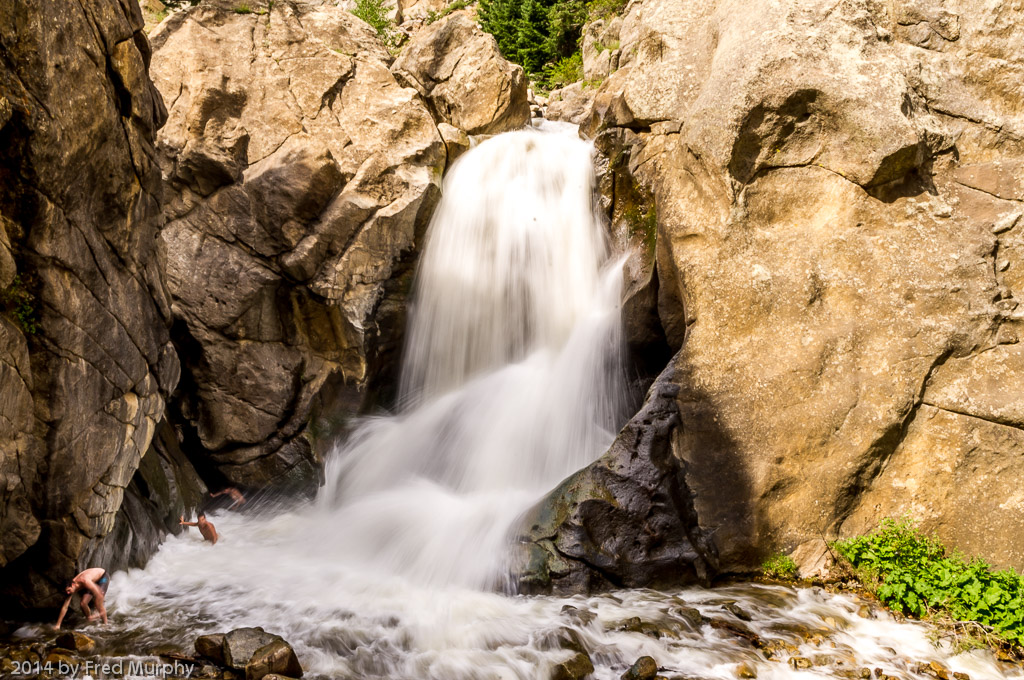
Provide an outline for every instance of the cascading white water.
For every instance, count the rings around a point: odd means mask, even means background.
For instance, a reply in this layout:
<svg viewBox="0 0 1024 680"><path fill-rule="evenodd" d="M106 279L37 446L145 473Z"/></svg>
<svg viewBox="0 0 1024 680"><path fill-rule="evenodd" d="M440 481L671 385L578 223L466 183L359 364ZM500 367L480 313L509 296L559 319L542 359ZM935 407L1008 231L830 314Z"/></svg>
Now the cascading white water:
<svg viewBox="0 0 1024 680"><path fill-rule="evenodd" d="M499 572L509 528L517 516L565 477L594 459L609 445L621 421L623 389L619 311L621 267L602 267L607 257L602 227L593 210L593 176L590 146L571 136L522 131L490 138L461 158L447 177L444 195L432 221L418 275L402 375L399 415L365 421L329 463L320 511L340 520L358 517L358 535L346 535L351 557L420 582L485 588Z"/></svg>
<svg viewBox="0 0 1024 680"><path fill-rule="evenodd" d="M954 657L928 643L925 627L857 616L859 602L814 590L754 586L669 593L634 590L584 598L509 597L489 589L500 570L509 528L518 515L566 476L603 452L620 420L619 267L607 262L600 229L591 209L592 178L589 146L572 137L524 131L491 138L466 154L450 172L421 263L397 415L366 419L328 464L328 483L315 504L285 512L213 513L222 540L212 547L193 534L170 538L146 568L113 575L108 601L112 626L90 630L105 654L172 642L188 653L195 635L260 625L292 642L310 679L542 680L572 654L556 642L571 627L594 661L596 680L617 679L639 655L651 655L673 675L734 680L739 663L752 664L761 680L780 680L874 668L905 680L930 680L908 663L938 659L978 680L1011 678L984 652ZM711 625L694 626L685 606L785 643L820 666L808 671L765 660L758 651ZM744 624L722 605L736 602L753 618ZM635 616L660 631L653 637L627 624ZM563 611L565 604L591 610L589 623ZM798 632L807 628L825 631L822 643Z"/></svg>

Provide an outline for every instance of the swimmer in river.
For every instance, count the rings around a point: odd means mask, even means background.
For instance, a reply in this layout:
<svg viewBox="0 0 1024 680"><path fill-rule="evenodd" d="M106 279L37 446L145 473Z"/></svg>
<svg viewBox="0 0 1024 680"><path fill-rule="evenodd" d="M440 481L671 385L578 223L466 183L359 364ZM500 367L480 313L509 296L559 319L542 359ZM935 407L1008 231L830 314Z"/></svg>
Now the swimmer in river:
<svg viewBox="0 0 1024 680"><path fill-rule="evenodd" d="M183 526L196 526L205 540L210 542L215 545L219 537L213 524L206 519L205 513L200 512L197 517L197 522L186 522L183 515L181 516L179 524Z"/></svg>
<svg viewBox="0 0 1024 680"><path fill-rule="evenodd" d="M231 498L233 502L228 509L233 510L247 502L242 493L236 488L232 487L228 487L218 492L210 494L212 498L215 498L226 494Z"/></svg>
<svg viewBox="0 0 1024 680"><path fill-rule="evenodd" d="M96 567L87 569L78 574L66 587L65 591L68 596L64 603L54 628L59 630L75 593L81 590L86 591L81 595L80 606L88 621L92 621L101 618L103 623L107 624L107 613L104 605L105 597L109 583L109 576L104 569ZM89 606L91 600L97 609L95 613L91 612Z"/></svg>

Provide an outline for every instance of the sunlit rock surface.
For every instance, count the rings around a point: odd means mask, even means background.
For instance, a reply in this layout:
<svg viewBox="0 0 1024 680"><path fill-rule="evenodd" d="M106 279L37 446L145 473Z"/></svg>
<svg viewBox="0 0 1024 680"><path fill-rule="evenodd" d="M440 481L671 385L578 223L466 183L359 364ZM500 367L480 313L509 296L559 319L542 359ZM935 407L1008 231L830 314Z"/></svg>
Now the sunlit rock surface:
<svg viewBox="0 0 1024 680"><path fill-rule="evenodd" d="M159 237L160 263L165 270L184 373L180 411L195 446L202 449L222 476L236 485L261 486L315 485L317 460L307 423L319 399L324 418L359 411L396 363L404 321L404 304L418 243L438 196L446 149L432 118L414 90L400 86L388 69L389 54L368 26L340 7L281 1L240 15L231 4L209 1L166 20L154 33L154 80L168 104L168 121L158 140L169 195L165 211L168 222Z"/></svg>
<svg viewBox="0 0 1024 680"><path fill-rule="evenodd" d="M523 127L530 119L526 78L521 67L502 58L494 38L481 30L467 12L457 12L422 29L403 50L401 57L394 64L392 69L401 82L415 88L431 106L438 121L448 123L470 134L495 134Z"/></svg>
<svg viewBox="0 0 1024 680"><path fill-rule="evenodd" d="M606 155L602 193L616 229L643 252L626 286L657 291L651 310L674 351L682 422L672 446L685 463L701 526L712 531L725 570L753 569L770 551L794 551L804 569L815 568L824 552L821 538L867 531L883 516L908 513L955 546L1004 566L1024 567L1024 537L1019 530L1024 462L1024 355L1016 348L1021 331L1024 136L1024 7L990 1L704 3L649 0L631 3L620 27L620 66L603 82L584 130ZM655 212L626 210L645 191L653 192ZM626 331L635 336L650 317L641 313ZM650 216L657 238L648 247L644 216Z"/></svg>

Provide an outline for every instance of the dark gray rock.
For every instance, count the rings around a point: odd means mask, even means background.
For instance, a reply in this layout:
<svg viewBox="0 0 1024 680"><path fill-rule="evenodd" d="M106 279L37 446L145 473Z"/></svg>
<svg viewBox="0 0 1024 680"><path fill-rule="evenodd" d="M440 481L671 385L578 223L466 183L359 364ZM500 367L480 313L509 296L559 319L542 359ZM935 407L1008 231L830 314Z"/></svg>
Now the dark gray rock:
<svg viewBox="0 0 1024 680"><path fill-rule="evenodd" d="M240 670L244 670L256 651L273 642L281 640L280 636L268 633L262 627L247 627L233 630L224 635L223 646L224 661L227 666Z"/></svg>
<svg viewBox="0 0 1024 680"><path fill-rule="evenodd" d="M521 567L516 577L520 590L529 593L569 593L611 588L705 583L714 575L717 564L715 552L699 527L685 479L685 466L671 454L670 438L681 425L675 400L679 388L672 384L673 372L671 368L662 373L652 387L642 408L621 432L607 453L594 463L571 476L529 512L523 522L519 556Z"/></svg>
<svg viewBox="0 0 1024 680"><path fill-rule="evenodd" d="M137 472L151 454L151 443L179 374L177 354L169 341L169 306L154 255L155 236L161 225L161 181L153 139L166 117L162 99L147 76L151 52L137 3L86 1L68 4L59 0L13 0L0 4L0 236L0 533L0 609L56 606L63 597L60 586L86 565L114 568L126 560L143 563L167 527L153 522L149 509L184 505L181 496L156 498L142 484L180 488L199 485L189 465L178 466L173 483L156 464L144 475Z"/></svg>

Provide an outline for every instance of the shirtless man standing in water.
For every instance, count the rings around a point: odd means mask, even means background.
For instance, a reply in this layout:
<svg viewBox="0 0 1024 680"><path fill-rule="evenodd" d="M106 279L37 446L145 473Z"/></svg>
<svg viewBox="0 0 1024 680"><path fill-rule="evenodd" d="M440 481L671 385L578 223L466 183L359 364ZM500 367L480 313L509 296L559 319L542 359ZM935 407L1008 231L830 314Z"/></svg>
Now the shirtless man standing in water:
<svg viewBox="0 0 1024 680"><path fill-rule="evenodd" d="M218 537L217 533L213 524L206 519L205 513L198 513L197 522L186 522L181 515L179 524L183 526L196 526L205 540L211 542L211 544L216 544Z"/></svg>
<svg viewBox="0 0 1024 680"><path fill-rule="evenodd" d="M59 630L74 595L78 590L85 590L80 599L80 606L88 621L92 621L98 618L102 618L102 623L107 624L107 613L104 605L105 597L109 583L109 576L103 568L89 568L78 574L67 586L65 590L68 596L64 603L54 628ZM97 611L93 614L89 608L90 599L94 602Z"/></svg>

